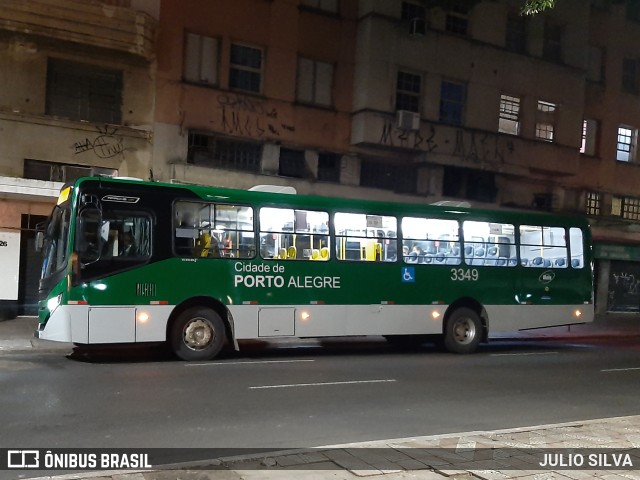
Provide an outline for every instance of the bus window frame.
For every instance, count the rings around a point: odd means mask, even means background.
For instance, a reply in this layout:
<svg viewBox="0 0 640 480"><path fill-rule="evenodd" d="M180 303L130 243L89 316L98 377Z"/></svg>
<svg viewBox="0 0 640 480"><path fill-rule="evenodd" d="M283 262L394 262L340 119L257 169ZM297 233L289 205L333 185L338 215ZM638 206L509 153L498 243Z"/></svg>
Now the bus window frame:
<svg viewBox="0 0 640 480"><path fill-rule="evenodd" d="M292 206L288 204L263 204L258 207L258 213L256 216L257 229L256 234L259 240L259 259L267 261L281 260L308 261L316 261L320 260L324 262L330 261L334 256L331 252L331 247L333 236L332 212L328 209L317 208L304 206ZM262 255L262 236L270 234L300 236L306 235L311 236L316 235L320 237L326 237L328 244L325 248L329 251L326 258L321 258L318 251L318 258L314 258L313 253L313 246L308 257L298 255L297 247L294 245L289 246L297 248L291 251L296 253L295 259L289 255L289 248L285 249L285 252L274 252L273 256L266 256ZM292 210L294 219L292 231L285 231L263 230L261 217L263 209L288 210ZM312 212L326 215L327 231L325 232L301 231L296 231L297 212Z"/></svg>
<svg viewBox="0 0 640 480"><path fill-rule="evenodd" d="M189 198L175 198L171 204L171 213L172 217L171 226L171 251L173 257L182 258L205 259L250 260L256 259L258 255L257 250L259 246L257 239L257 225L256 210L262 207L255 204L251 204L244 202L211 201ZM253 234L253 244L249 250L253 254L245 257L238 257L223 255L212 255L200 256L195 254L194 250L197 248L195 244L201 233L194 237L194 245L190 255L185 254L178 251L176 243L176 230L181 227L178 221L178 211L177 204L192 204L198 212L203 206L214 207L214 212L216 206L240 207L251 209L252 214L251 229L243 230L239 229L231 230L237 234L240 232L245 232ZM199 225L195 225L192 229L198 232L214 230L216 228L205 228Z"/></svg>
<svg viewBox="0 0 640 480"><path fill-rule="evenodd" d="M355 211L343 209L336 209L331 212L330 219L330 231L334 241L334 251L333 255L338 262L354 262L366 264L391 264L398 263L400 255L398 249L400 245L401 234L399 226L400 215L396 214L383 213L372 211ZM395 237L383 236L385 237L375 236L371 237L358 235L357 236L349 235L337 235L336 222L335 218L337 214L344 214L363 215L366 217L373 217L377 216L391 218L395 219ZM388 240L395 242L395 248L396 252L395 259L389 260L384 260L381 255L380 259L369 260L365 258L355 259L346 258L346 246L345 249L345 258L340 258L338 247L340 243L339 239L348 239L346 238L369 239L374 239L383 241ZM365 234L370 228L379 228L377 227L367 227L365 229ZM360 248L363 248L360 241ZM374 254L377 258L377 253ZM378 227L381 229L384 227Z"/></svg>

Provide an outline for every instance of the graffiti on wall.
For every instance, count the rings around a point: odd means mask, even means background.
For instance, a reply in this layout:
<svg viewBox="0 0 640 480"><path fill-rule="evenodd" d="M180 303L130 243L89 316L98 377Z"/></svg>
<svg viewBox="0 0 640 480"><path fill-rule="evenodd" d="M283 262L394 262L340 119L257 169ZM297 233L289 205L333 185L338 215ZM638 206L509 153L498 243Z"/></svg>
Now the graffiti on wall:
<svg viewBox="0 0 640 480"><path fill-rule="evenodd" d="M514 154L515 148L512 140L503 136L486 132L477 132L464 129L431 124L425 129L411 131L398 128L390 118L385 117L378 143L382 145L423 151L427 153L435 153L457 157L476 163L504 163L506 158Z"/></svg>
<svg viewBox="0 0 640 480"><path fill-rule="evenodd" d="M611 262L611 268L609 280L608 295L608 303L607 308L611 311L636 311L640 310L640 265L626 262Z"/></svg>
<svg viewBox="0 0 640 480"><path fill-rule="evenodd" d="M221 117L222 127L225 133L261 138L262 137L279 137L282 133L295 132L295 126L282 121L276 108L268 106L265 101L236 94L222 93L217 96L218 107L221 111Z"/></svg>
<svg viewBox="0 0 640 480"><path fill-rule="evenodd" d="M75 155L91 152L100 159L107 159L121 156L123 159L125 151L134 149L130 147L125 147L123 136L118 135L118 128L105 125L103 128L98 128L97 131L98 134L92 137L87 137L74 143L72 147Z"/></svg>

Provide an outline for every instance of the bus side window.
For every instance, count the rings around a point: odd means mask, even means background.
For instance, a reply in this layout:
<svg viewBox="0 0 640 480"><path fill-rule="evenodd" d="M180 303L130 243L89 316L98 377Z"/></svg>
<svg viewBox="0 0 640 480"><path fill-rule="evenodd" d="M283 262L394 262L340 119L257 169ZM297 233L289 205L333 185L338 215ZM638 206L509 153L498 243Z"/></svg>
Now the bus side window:
<svg viewBox="0 0 640 480"><path fill-rule="evenodd" d="M537 268L568 268L567 259L568 253L565 230L563 227L557 227L526 225L520 225L520 254L523 266ZM528 259L526 265L524 259Z"/></svg>
<svg viewBox="0 0 640 480"><path fill-rule="evenodd" d="M177 212L177 225L175 229L175 235L174 240L176 253L181 256L192 256L195 245L195 240L198 236L198 232L194 213L189 210L183 210Z"/></svg>
<svg viewBox="0 0 640 480"><path fill-rule="evenodd" d="M260 256L265 259L305 260L329 260L328 212L297 209L262 207L259 214L260 224Z"/></svg>
<svg viewBox="0 0 640 480"><path fill-rule="evenodd" d="M414 263L436 265L459 265L461 261L461 253L459 235L459 223L455 220L450 220L430 218L404 217L402 221L403 247L403 255L405 263Z"/></svg>
<svg viewBox="0 0 640 480"><path fill-rule="evenodd" d="M576 269L580 269L584 268L584 244L583 233L581 229L573 227L574 228L570 228L570 252L571 258L570 263L572 268Z"/></svg>
<svg viewBox="0 0 640 480"><path fill-rule="evenodd" d="M512 224L483 221L465 221L463 224L463 231L465 246L464 253L465 259L465 263L469 265L478 265L494 267L513 267L517 265L517 260L515 240L515 226ZM521 255L524 260L526 255Z"/></svg>
<svg viewBox="0 0 640 480"><path fill-rule="evenodd" d="M336 255L339 260L374 262L392 262L397 260L397 217L359 213L337 212L334 217L336 243L335 248Z"/></svg>

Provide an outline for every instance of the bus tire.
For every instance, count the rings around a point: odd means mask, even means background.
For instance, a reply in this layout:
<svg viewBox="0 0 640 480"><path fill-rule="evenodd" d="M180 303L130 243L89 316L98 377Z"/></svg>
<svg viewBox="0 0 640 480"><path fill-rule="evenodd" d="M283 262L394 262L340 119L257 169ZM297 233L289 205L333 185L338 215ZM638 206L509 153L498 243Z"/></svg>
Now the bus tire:
<svg viewBox="0 0 640 480"><path fill-rule="evenodd" d="M482 338L482 323L480 317L473 309L462 307L455 310L448 318L443 336L444 348L448 351L454 353L471 353L475 351L480 343Z"/></svg>
<svg viewBox="0 0 640 480"><path fill-rule="evenodd" d="M170 341L172 349L176 356L185 361L200 361L213 359L221 350L225 342L225 333L224 322L216 312L206 307L194 307L186 310L179 315L171 328L171 337Z"/></svg>

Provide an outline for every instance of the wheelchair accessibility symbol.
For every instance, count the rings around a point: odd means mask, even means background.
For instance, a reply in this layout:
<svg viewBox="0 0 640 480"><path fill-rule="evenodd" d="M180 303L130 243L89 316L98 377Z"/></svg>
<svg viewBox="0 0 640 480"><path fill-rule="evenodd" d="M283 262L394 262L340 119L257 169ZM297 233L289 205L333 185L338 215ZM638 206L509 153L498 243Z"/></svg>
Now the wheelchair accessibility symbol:
<svg viewBox="0 0 640 480"><path fill-rule="evenodd" d="M411 283L415 282L415 267L403 267L402 270L402 274L401 281L404 283Z"/></svg>

